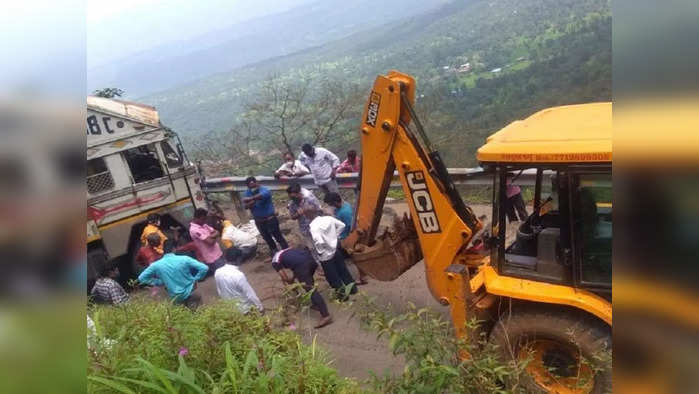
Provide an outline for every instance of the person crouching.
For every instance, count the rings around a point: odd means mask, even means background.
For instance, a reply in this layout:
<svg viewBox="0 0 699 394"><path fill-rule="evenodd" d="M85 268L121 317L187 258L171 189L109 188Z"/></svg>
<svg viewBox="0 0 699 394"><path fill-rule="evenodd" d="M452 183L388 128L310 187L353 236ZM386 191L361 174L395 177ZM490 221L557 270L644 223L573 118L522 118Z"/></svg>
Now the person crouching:
<svg viewBox="0 0 699 394"><path fill-rule="evenodd" d="M172 240L166 240L163 247L164 253L162 258L152 263L139 275L138 280L142 284L154 286L164 286L172 300L176 303L183 304L192 309L197 307L201 301L201 295L195 291L197 281L204 278L210 267L188 256L174 254L176 243Z"/></svg>
<svg viewBox="0 0 699 394"><path fill-rule="evenodd" d="M251 309L255 309L262 313L264 308L253 288L250 285L245 275L238 267L243 261L241 250L236 248L230 248L225 251L226 264L219 268L214 275L218 294L222 299L231 300L235 300L241 313L248 313Z"/></svg>
<svg viewBox="0 0 699 394"><path fill-rule="evenodd" d="M332 323L332 318L329 313L327 305L322 297L315 287L314 278L314 274L318 265L310 253L306 248L301 247L299 248L288 248L275 253L272 259L272 266L279 274L282 280L286 284L292 284L295 280L301 283L305 291L312 292L310 298L311 304L311 308L318 311L321 317L317 324L313 327L320 328ZM290 279L284 269L292 270L293 275Z"/></svg>

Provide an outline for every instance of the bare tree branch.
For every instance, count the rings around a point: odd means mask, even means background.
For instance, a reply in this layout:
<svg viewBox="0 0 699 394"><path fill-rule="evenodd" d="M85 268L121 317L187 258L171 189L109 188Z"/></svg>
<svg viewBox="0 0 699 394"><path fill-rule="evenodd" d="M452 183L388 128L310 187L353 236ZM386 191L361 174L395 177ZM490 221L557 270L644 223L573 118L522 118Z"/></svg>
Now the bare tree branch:
<svg viewBox="0 0 699 394"><path fill-rule="evenodd" d="M353 140L348 139L348 122L352 121L360 112L361 104L356 86L328 79L315 80L303 75L294 80L273 75L262 81L259 86L259 91L248 95L242 105L243 111L228 131L219 133L209 133L194 144L197 158L212 162L217 171L249 171L273 167L279 159L277 154L287 152L293 153L302 144L307 142L315 144L335 144L334 148L344 147Z"/></svg>

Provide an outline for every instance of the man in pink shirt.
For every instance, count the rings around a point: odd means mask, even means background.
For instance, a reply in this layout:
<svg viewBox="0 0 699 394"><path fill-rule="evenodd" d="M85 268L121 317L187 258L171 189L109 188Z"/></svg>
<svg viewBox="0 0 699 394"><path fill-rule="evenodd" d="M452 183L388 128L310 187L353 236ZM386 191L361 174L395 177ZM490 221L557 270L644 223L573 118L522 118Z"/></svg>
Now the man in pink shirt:
<svg viewBox="0 0 699 394"><path fill-rule="evenodd" d="M344 173L359 172L361 167L361 161L359 157L357 157L357 152L354 150L349 150L347 153L347 158L340 165L337 170L337 173Z"/></svg>
<svg viewBox="0 0 699 394"><path fill-rule="evenodd" d="M217 241L220 233L206 223L208 212L204 209L200 208L196 210L189 229L190 235L198 251L198 255L207 266L209 266L208 275L212 275L216 270L226 264L222 251Z"/></svg>

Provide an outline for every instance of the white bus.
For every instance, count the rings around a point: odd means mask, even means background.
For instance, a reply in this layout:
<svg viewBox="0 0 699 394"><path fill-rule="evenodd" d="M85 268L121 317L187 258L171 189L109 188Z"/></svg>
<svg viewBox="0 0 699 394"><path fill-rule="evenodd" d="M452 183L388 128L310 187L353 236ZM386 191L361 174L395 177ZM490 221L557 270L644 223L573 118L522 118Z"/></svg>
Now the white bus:
<svg viewBox="0 0 699 394"><path fill-rule="evenodd" d="M176 134L161 124L156 109L146 105L118 100L88 96L86 125L87 143L87 230L88 284L96 277L96 264L100 264L107 259L121 259L122 276L134 276L133 257L140 246L140 236L147 217L150 213L162 214L161 228L167 229L171 226L187 227L196 207L205 207L205 198L199 186L200 177L195 166L188 160Z"/></svg>

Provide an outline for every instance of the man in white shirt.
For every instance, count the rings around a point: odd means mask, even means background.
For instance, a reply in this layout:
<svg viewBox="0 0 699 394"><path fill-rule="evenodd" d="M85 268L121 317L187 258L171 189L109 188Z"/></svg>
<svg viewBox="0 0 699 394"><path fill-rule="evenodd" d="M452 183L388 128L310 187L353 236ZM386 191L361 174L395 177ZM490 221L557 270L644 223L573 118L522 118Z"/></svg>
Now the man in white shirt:
<svg viewBox="0 0 699 394"><path fill-rule="evenodd" d="M357 290L355 282L345 263L343 253L338 249L339 243L338 238L345 226L343 222L331 216L318 216L318 212L314 210L309 210L304 213L310 221L309 227L316 254L325 274L326 279L330 285L334 289L339 300L344 301L348 299L348 294L355 294Z"/></svg>
<svg viewBox="0 0 699 394"><path fill-rule="evenodd" d="M308 168L313 176L315 184L319 187L326 193L339 191L338 185L335 179L337 169L340 165L340 161L338 157L327 149L320 147L315 147L309 144L302 145L302 152L299 156L299 161Z"/></svg>
<svg viewBox="0 0 699 394"><path fill-rule="evenodd" d="M231 299L236 300L239 309L241 313L248 313L252 308L256 308L259 312L263 312L264 308L254 290L249 284L243 272L239 269L237 265L240 260L240 250L235 248L231 248L226 251L226 257L227 263L216 271L215 276L216 287L219 295L222 299Z"/></svg>
<svg viewBox="0 0 699 394"><path fill-rule="evenodd" d="M285 161L279 169L275 171L275 177L279 177L283 176L290 177L299 177L305 175L310 174L310 170L299 161L294 159L293 155L287 151L284 156Z"/></svg>
<svg viewBox="0 0 699 394"><path fill-rule="evenodd" d="M223 228L221 236L221 243L225 249L236 248L241 251L240 264L255 256L257 249L257 239L256 235L245 231L232 224L229 220L223 220Z"/></svg>

